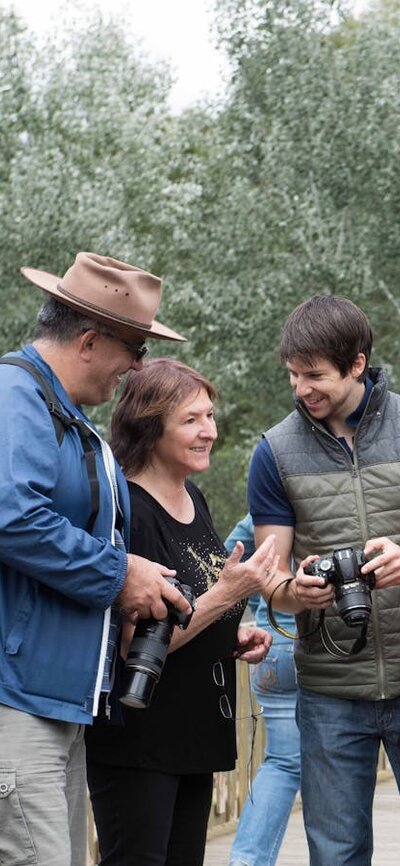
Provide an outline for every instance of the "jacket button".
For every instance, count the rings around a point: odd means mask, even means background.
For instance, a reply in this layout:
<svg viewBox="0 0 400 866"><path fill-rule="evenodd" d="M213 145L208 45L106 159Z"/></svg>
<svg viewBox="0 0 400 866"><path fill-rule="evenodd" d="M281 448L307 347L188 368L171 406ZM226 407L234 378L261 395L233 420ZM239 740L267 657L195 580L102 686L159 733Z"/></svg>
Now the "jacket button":
<svg viewBox="0 0 400 866"><path fill-rule="evenodd" d="M0 783L0 794L6 794L9 790L9 785L5 783Z"/></svg>

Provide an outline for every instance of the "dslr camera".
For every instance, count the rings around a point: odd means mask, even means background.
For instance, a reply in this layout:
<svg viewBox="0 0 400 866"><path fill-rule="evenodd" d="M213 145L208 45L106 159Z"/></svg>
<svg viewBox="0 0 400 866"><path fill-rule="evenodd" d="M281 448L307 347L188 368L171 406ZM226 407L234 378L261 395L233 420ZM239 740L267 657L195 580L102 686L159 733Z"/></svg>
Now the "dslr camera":
<svg viewBox="0 0 400 866"><path fill-rule="evenodd" d="M330 582L334 587L335 599L338 612L347 626L354 627L363 626L368 623L372 605L371 592L375 585L375 576L373 572L367 575L361 574L361 568L368 560L361 549L350 548L335 549L332 554L323 555L317 560L304 568L304 573L324 578L326 587Z"/></svg>
<svg viewBox="0 0 400 866"><path fill-rule="evenodd" d="M174 626L178 625L181 629L187 629L196 605L196 598L190 586L179 582L176 578L166 578L166 580L178 589L190 604L192 609L189 614L182 613L170 603L164 600L168 611L167 617L160 620L152 618L138 620L128 653L124 671L123 694L120 699L121 703L127 706L135 708L146 708L150 704L155 686L159 681L167 655Z"/></svg>

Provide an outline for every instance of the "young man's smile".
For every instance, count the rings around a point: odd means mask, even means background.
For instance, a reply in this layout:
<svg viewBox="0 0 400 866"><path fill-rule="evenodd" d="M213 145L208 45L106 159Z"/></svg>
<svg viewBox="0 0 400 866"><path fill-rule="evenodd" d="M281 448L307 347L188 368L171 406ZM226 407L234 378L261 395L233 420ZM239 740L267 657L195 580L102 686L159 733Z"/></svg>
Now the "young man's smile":
<svg viewBox="0 0 400 866"><path fill-rule="evenodd" d="M360 355L347 375L343 376L337 368L329 361L323 358L316 357L311 366L297 359L287 363L291 386L294 392L295 397L299 399L308 412L318 420L324 420L328 422L335 419L343 421L356 409L362 398L364 391L364 383L357 379L363 371L365 364L364 356Z"/></svg>

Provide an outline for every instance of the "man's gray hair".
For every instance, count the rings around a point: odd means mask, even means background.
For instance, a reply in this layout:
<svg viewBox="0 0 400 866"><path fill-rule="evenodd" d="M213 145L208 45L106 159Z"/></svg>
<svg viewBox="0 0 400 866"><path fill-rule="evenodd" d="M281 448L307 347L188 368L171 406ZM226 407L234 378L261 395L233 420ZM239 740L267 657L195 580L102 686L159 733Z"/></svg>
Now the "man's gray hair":
<svg viewBox="0 0 400 866"><path fill-rule="evenodd" d="M103 334L106 330L96 321L76 311L52 297L49 297L42 306L39 311L37 317L34 339L50 339L60 343L65 343L71 341L81 334L88 330L93 329Z"/></svg>

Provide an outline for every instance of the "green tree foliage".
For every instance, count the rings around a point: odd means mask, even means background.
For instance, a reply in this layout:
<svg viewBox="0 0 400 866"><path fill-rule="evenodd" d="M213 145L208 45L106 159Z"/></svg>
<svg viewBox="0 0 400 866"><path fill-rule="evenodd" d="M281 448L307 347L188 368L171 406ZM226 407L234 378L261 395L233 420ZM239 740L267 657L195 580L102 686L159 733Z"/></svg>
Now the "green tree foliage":
<svg viewBox="0 0 400 866"><path fill-rule="evenodd" d="M170 155L176 137L167 99L171 85L171 75L164 64L149 64L123 21L105 20L95 12L78 25L66 24L43 47L30 43L13 13L2 12L0 24L0 78L2 82L1 133L6 145L2 149L0 200L0 224L7 251L0 260L0 292L3 314L0 335L0 351L21 345L32 333L36 311L44 296L21 277L18 270L23 263L62 275L79 249L94 250L131 262L163 276L170 249L178 246L186 209L191 207L192 192L189 184L184 191ZM109 418L109 406L95 412L96 421L106 430ZM169 319L162 309L160 319Z"/></svg>
<svg viewBox="0 0 400 866"><path fill-rule="evenodd" d="M164 155L164 141L170 122L167 98L171 82L168 71L163 65L151 66L140 56L123 23L102 20L98 15L89 18L80 29L70 26L60 30L56 43L50 40L39 53L36 46L29 46L13 15L2 13L0 36L2 45L12 45L0 55L2 90L6 104L1 116L1 129L8 146L2 150L2 186L0 190L3 237L7 238L7 252L0 264L1 291L6 303L11 291L14 310L17 295L22 318L21 327L16 328L11 316L1 335L2 349L25 338L32 327L32 314L41 296L28 287L19 276L19 265L27 263L62 275L79 249L95 249L155 270L158 261L160 210L170 238L174 230L170 199L169 167Z"/></svg>
<svg viewBox="0 0 400 866"><path fill-rule="evenodd" d="M222 370L223 409L222 433L249 453L260 432L290 410L291 403L286 374L279 367L276 354L282 323L295 304L315 293L335 292L350 297L368 312L376 334L374 362L389 365L393 388L400 387L399 346L399 211L400 179L398 168L400 116L399 93L400 19L381 10L355 23L344 5L308 0L217 0L218 36L233 65L228 103L219 116L210 151L214 158L210 176L214 194L209 200L214 235L205 264L210 281L205 293L204 314L214 327L218 353L215 359ZM205 483L214 484L212 473Z"/></svg>
<svg viewBox="0 0 400 866"><path fill-rule="evenodd" d="M218 414L219 438L212 471L201 479L222 534L245 510L245 478L249 455L262 430L279 420L292 407L286 373L278 366L277 351L282 323L294 305L315 292L333 292L349 296L369 313L376 335L375 361L390 366L393 388L400 389L399 342L400 305L398 287L400 233L399 104L400 21L397 0L384 0L356 22L345 4L322 0L214 0L217 40L231 62L231 81L226 99L216 104L202 104L174 118L167 107L171 78L166 66L147 63L125 22L105 21L96 12L78 26L63 26L40 52L12 13L0 12L0 224L4 252L0 260L1 350L18 345L30 334L41 294L21 280L18 269L23 263L63 274L78 249L94 249L140 265L163 276L165 288L160 318L190 338L186 347L157 344L154 350L182 357L216 382L221 398ZM103 409L96 417L106 430L110 409Z"/></svg>
<svg viewBox="0 0 400 866"><path fill-rule="evenodd" d="M265 2L221 0L220 31L233 63L232 97L224 119L229 150L235 163L234 181L242 186L243 195L235 195L232 209L226 201L224 211L232 216L232 224L238 226L243 245L235 243L237 274L242 274L242 283L263 289L265 302L260 302L249 324L248 336L258 360L266 356L264 351L279 340L279 326L294 304L315 292L334 292L347 295L367 309L378 333L377 359L394 363L394 340L398 325L398 307L391 299L397 297L400 181L397 166L399 143L399 101L398 72L400 56L399 26L383 18L367 19L357 24L343 17L346 10L336 9L333 17L331 2ZM283 407L279 398L273 416L280 415ZM240 231L247 222L248 232Z"/></svg>

